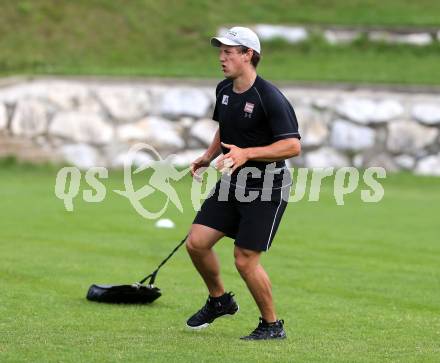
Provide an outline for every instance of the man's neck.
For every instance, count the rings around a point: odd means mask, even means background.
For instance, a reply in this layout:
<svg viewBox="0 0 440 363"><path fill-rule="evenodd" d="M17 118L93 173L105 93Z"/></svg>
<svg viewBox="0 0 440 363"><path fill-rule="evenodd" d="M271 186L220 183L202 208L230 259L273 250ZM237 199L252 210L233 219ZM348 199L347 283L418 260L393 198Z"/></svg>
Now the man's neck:
<svg viewBox="0 0 440 363"><path fill-rule="evenodd" d="M242 93L248 90L254 83L257 76L255 69L250 69L249 71L245 72L238 77L233 80L233 91L237 93Z"/></svg>

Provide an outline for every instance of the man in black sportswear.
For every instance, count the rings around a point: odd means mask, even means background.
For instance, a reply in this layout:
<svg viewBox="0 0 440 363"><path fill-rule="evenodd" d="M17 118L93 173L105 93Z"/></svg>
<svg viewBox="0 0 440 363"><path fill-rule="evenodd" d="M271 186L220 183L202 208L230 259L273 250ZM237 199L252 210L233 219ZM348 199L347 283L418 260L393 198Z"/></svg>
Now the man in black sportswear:
<svg viewBox="0 0 440 363"><path fill-rule="evenodd" d="M261 313L260 323L251 334L241 338L246 340L267 339L281 339L286 337L282 320L277 319L272 298L271 284L268 276L260 263L261 252L269 249L287 204L291 182L284 160L300 153L300 137L295 113L289 102L277 88L257 75L256 69L261 53L259 38L252 30L242 27L233 27L223 37L211 38L211 44L219 49L219 58L225 79L218 84L216 90L216 102L213 119L219 123L219 129L205 154L194 161L190 168L194 177L199 168L209 166L210 162L222 153L216 165L219 170L226 171L202 206L192 225L186 243L189 255L208 288L209 296L205 305L187 321L187 327L194 329L207 328L217 317L233 315L239 310L232 293L226 293L221 279L219 262L212 248L222 237L227 236L235 240L234 254L236 267L247 285Z"/></svg>

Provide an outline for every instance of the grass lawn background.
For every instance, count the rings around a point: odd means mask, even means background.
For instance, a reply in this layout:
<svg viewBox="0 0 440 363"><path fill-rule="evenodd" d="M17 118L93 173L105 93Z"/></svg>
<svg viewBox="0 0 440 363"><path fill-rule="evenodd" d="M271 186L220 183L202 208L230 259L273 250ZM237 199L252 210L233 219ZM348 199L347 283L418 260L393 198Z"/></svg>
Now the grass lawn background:
<svg viewBox="0 0 440 363"><path fill-rule="evenodd" d="M233 265L232 240L224 239L216 248L221 260L223 277L228 290L234 291L241 308L239 314L232 319L221 319L203 332L188 332L184 326L186 318L204 303L206 292L184 249L180 250L159 274L157 283L164 295L150 306L111 306L87 302L84 296L91 282L128 283L136 281L155 268L185 234L194 215L189 198L190 179L174 184L184 204L184 214L171 207L165 216L177 222L173 230L156 229L153 221L145 220L137 215L127 200L110 190L123 188L122 174L110 171L105 202L95 204L82 202L80 197L74 200L74 213L65 212L62 201L53 196L56 169L2 164L0 171L0 287L0 362L39 361L51 362L108 361L268 362L439 362L440 316L438 218L440 211L439 179L399 174L390 176L384 181L385 197L379 204L360 203L360 189L347 198L345 206L337 206L332 195L331 180L324 185L320 201L313 203L305 201L289 205L272 249L263 258L263 264L271 276L278 315L285 319L288 339L281 342L242 342L237 338L250 332L257 325L258 311ZM159 194L144 200L149 209L159 208L163 200ZM136 183L143 184L145 176L137 176ZM83 181L81 191L87 187Z"/></svg>
<svg viewBox="0 0 440 363"><path fill-rule="evenodd" d="M440 27L440 2L435 0L352 0L317 0L313 1L299 0L278 1L264 0L223 1L219 3L205 0L165 1L140 0L132 1L87 0L67 1L41 0L9 0L0 2L0 76L40 74L185 77L216 78L221 77L216 51L209 46L209 39L222 25L267 23L274 24L320 24L356 26L421 27ZM440 84L440 75L438 71L439 43L426 47L386 45L360 41L354 45L333 47L318 39L294 46L277 41L263 44L263 58L259 70L264 77L275 80L419 84Z"/></svg>

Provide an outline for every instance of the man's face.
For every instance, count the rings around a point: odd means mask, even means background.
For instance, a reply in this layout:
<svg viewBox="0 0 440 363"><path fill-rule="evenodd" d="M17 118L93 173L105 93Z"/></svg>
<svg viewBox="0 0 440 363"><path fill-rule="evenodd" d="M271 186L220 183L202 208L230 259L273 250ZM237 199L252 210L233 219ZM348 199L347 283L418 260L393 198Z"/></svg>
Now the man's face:
<svg viewBox="0 0 440 363"><path fill-rule="evenodd" d="M250 66L250 57L248 53L241 53L238 47L230 46L221 44L219 51L219 58L223 73L228 78L236 78L242 74L244 68Z"/></svg>

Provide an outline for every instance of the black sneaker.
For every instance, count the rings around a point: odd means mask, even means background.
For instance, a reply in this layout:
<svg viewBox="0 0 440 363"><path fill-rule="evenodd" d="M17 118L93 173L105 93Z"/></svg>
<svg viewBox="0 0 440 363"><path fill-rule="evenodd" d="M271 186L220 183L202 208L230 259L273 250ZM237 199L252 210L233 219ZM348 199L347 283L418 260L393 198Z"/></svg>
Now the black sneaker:
<svg viewBox="0 0 440 363"><path fill-rule="evenodd" d="M276 322L270 323L266 322L263 318L260 318L259 324L257 327L250 335L239 338L245 340L258 340L281 339L286 339L286 334L283 327L284 321L282 320L277 320Z"/></svg>
<svg viewBox="0 0 440 363"><path fill-rule="evenodd" d="M196 313L188 319L187 323L187 327L191 329L197 330L202 329L207 327L216 319L223 316L227 317L235 314L239 309L239 307L233 298L234 294L230 292L220 296L222 297L213 298L209 296L205 305Z"/></svg>

